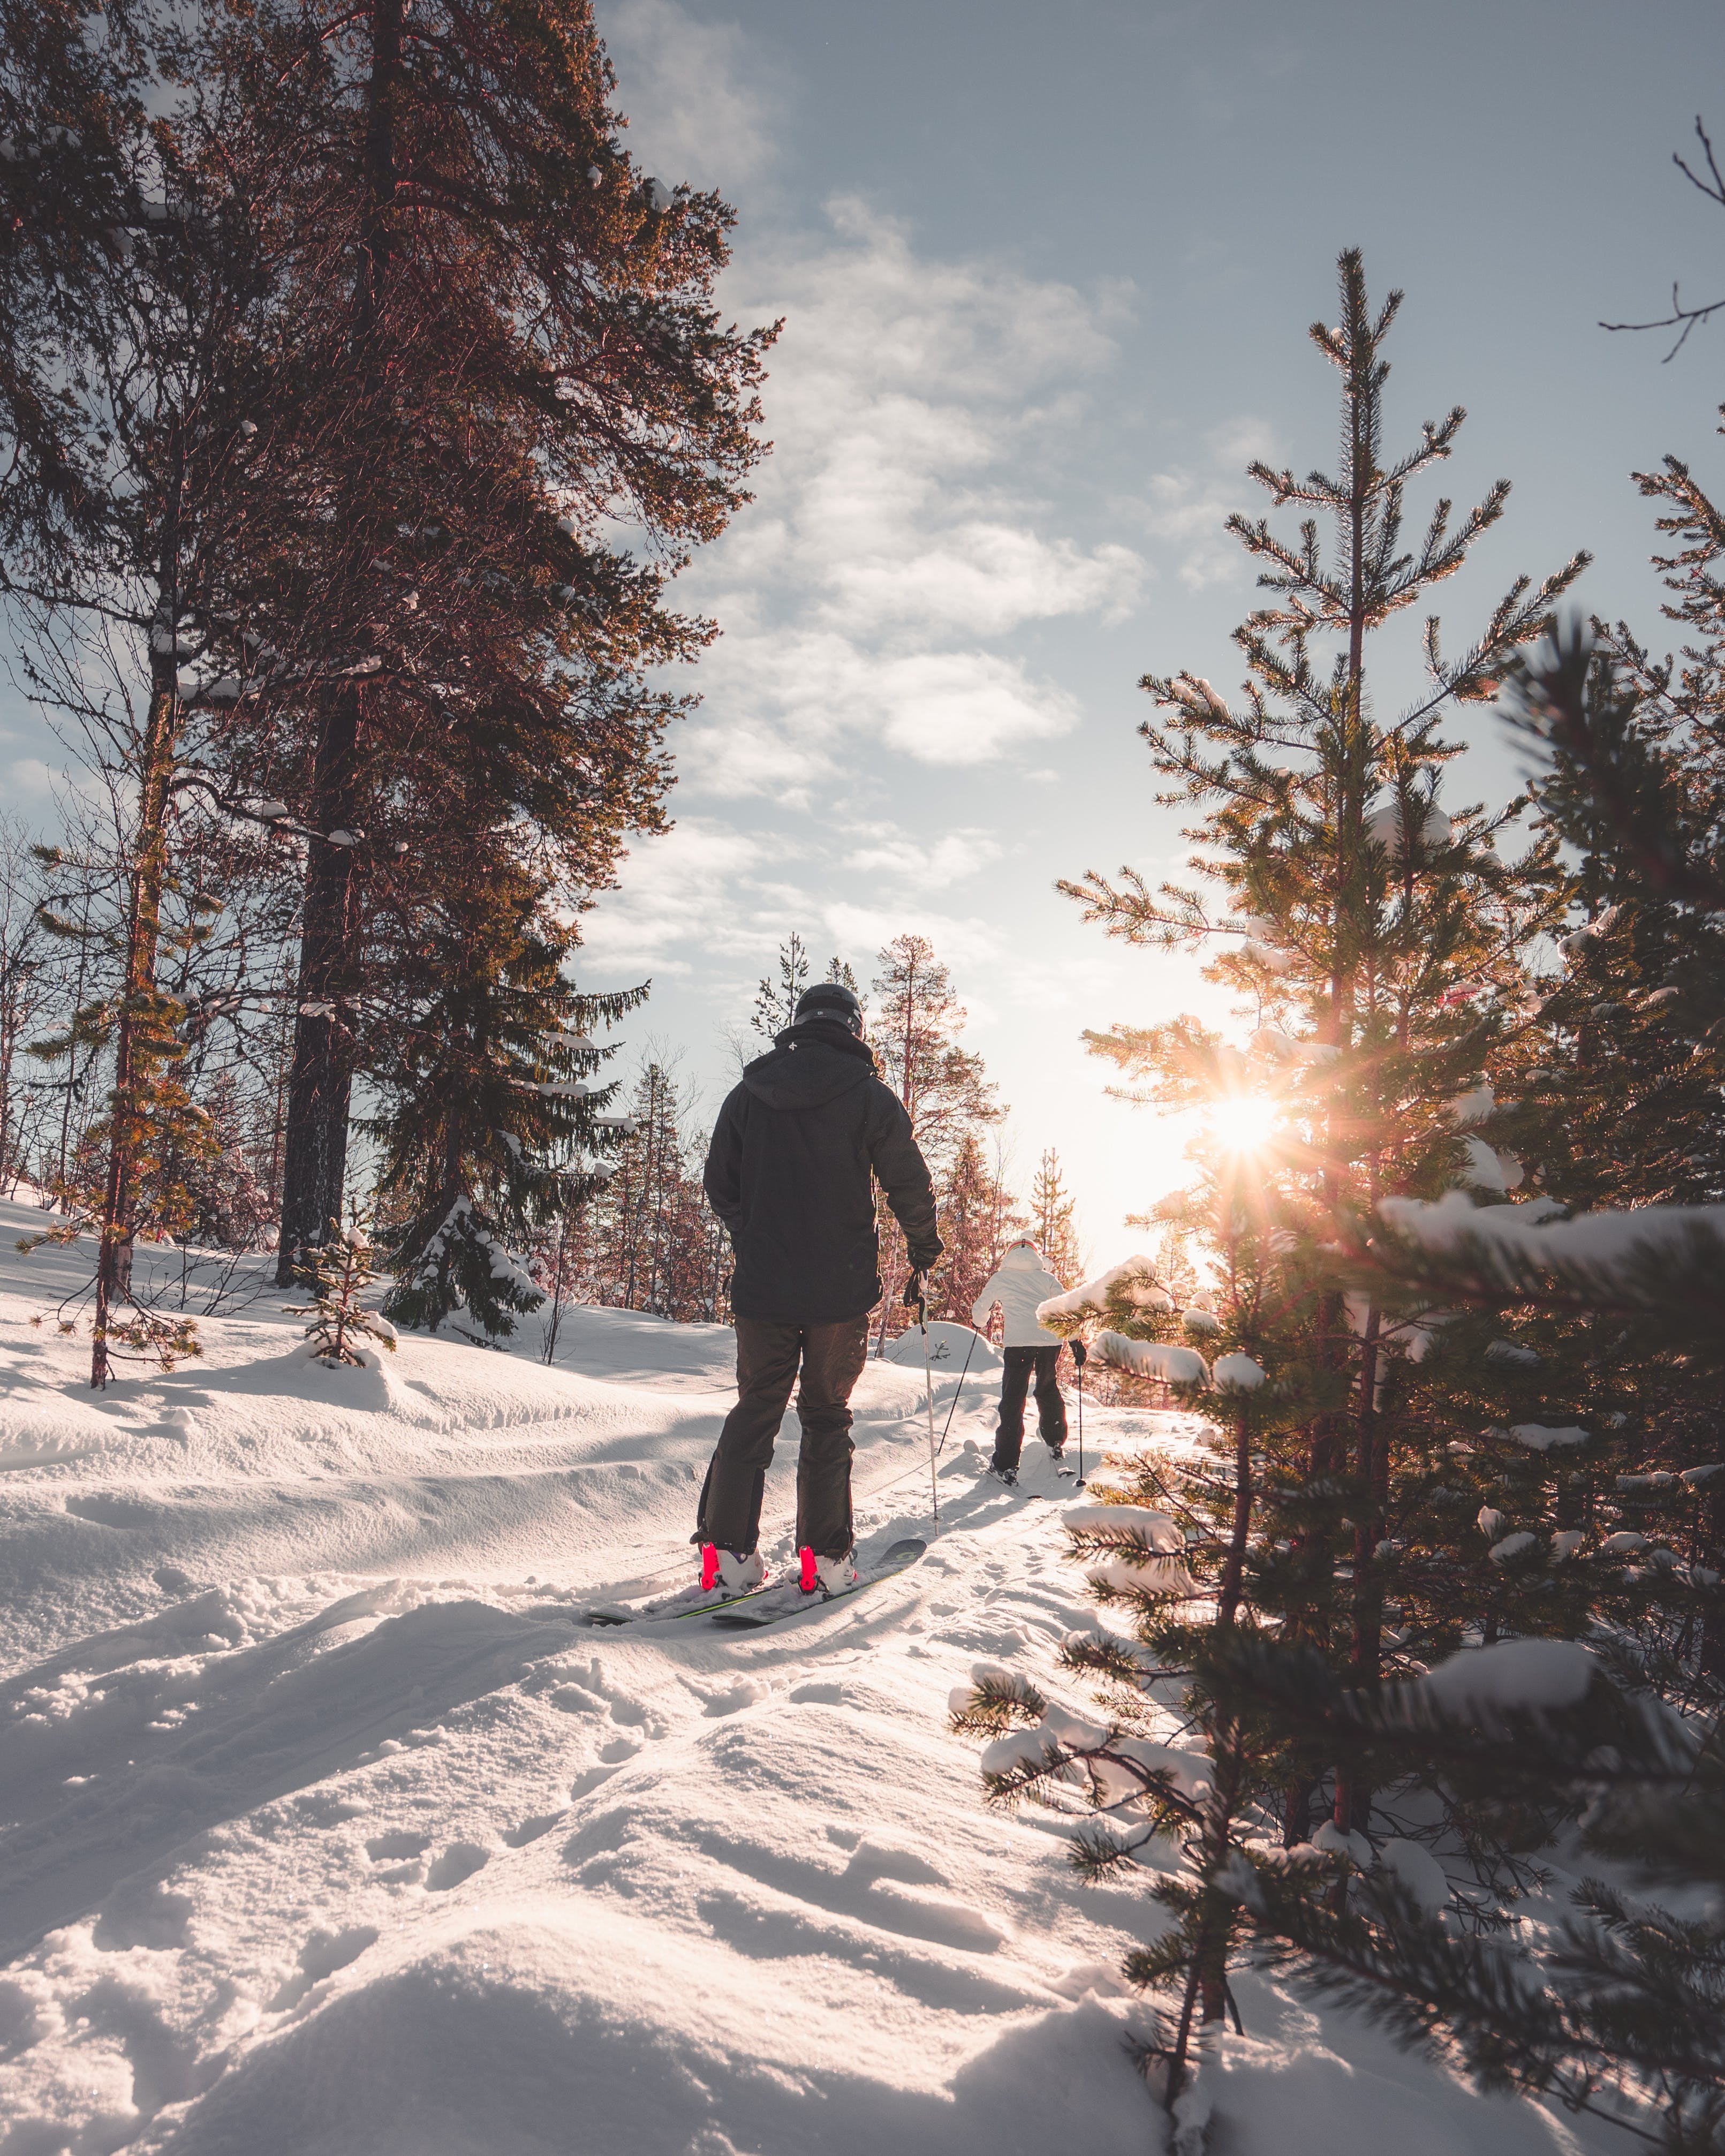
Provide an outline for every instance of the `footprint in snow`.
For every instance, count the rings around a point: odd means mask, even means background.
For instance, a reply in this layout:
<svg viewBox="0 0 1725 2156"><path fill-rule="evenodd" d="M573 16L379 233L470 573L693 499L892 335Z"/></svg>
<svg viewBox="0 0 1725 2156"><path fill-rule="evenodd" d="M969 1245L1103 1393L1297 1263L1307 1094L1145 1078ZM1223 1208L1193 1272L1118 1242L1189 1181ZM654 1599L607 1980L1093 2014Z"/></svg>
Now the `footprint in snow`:
<svg viewBox="0 0 1725 2156"><path fill-rule="evenodd" d="M514 1828L506 1832L502 1838L510 1848L521 1848L541 1838L562 1822L568 1815L560 1812L526 1818Z"/></svg>
<svg viewBox="0 0 1725 2156"><path fill-rule="evenodd" d="M576 1685L564 1685L549 1695L548 1703L559 1712L572 1714L591 1714L603 1711L607 1702Z"/></svg>
<svg viewBox="0 0 1725 2156"><path fill-rule="evenodd" d="M407 1830L392 1830L369 1837L364 1845L368 1856L373 1862L389 1859L401 1860L421 1856L429 1845L430 1837Z"/></svg>
<svg viewBox="0 0 1725 2156"><path fill-rule="evenodd" d="M434 1892L451 1890L484 1867L489 1862L490 1852L475 1843L456 1842L450 1845L433 1863L427 1872L425 1882L428 1890Z"/></svg>
<svg viewBox="0 0 1725 2156"><path fill-rule="evenodd" d="M357 1925L334 1933L322 1929L312 1932L301 1948L298 1967L271 2000L268 2010L280 2013L297 2005L315 1984L354 1962L380 1936L375 1928Z"/></svg>
<svg viewBox="0 0 1725 2156"><path fill-rule="evenodd" d="M626 1736L619 1736L599 1748L598 1758L609 1765L619 1764L633 1758L641 1748L639 1741Z"/></svg>

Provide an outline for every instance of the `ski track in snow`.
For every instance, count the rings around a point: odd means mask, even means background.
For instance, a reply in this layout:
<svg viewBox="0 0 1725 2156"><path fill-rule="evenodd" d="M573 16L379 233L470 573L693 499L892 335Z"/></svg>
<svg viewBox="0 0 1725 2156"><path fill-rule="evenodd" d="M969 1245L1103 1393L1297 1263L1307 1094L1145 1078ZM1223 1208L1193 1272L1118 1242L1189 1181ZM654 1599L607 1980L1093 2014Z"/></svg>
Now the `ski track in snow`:
<svg viewBox="0 0 1725 2156"><path fill-rule="evenodd" d="M1153 2020L1116 1973L1121 1954L1160 1922L1142 1888L1076 1885L1063 1814L985 1810L973 1744L947 1732L946 1699L978 1657L1012 1664L1081 1703L1052 1666L1060 1635L1095 1619L1081 1572L1063 1562L1056 1508L976 1481L991 1435L996 1373L972 1373L945 1446L939 1529L930 1525L922 1372L871 1362L856 1396L858 1535L865 1554L908 1532L932 1539L921 1564L850 1602L749 1635L688 1621L597 1630L583 1613L686 1580L696 1487L731 1397L731 1333L589 1308L565 1312L557 1368L452 1342L408 1338L381 1369L329 1372L305 1361L274 1293L203 1327L206 1359L87 1392L87 1341L56 1334L52 1305L85 1276L78 1251L12 1251L40 1214L0 1205L0 2156L788 2156L814 2145L834 2156L1043 2156L1066 2144L1119 2151L1159 2148L1163 2128L1122 2041ZM1394 2133L1398 2156L1504 2156L1597 2145L1533 2107L1488 2099L1287 1988L1243 1974L1236 1986L1247 2029L1217 2061L1215 2156L1321 2156ZM792 1414L768 1485L763 1546L775 1570L789 1564L797 1424ZM1178 1418L1088 1413L1086 1433L1118 1450L1175 1435ZM1030 1439L1025 1491L1068 1494Z"/></svg>

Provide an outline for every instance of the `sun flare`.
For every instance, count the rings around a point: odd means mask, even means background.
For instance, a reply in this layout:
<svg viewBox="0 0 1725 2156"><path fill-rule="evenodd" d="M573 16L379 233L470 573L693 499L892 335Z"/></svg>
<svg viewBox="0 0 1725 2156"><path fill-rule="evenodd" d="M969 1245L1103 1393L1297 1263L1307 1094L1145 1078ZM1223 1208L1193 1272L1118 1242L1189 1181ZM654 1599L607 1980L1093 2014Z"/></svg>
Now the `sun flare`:
<svg viewBox="0 0 1725 2156"><path fill-rule="evenodd" d="M1235 1155L1261 1151L1271 1139L1276 1116L1275 1103L1260 1095L1227 1095L1216 1100L1205 1112L1205 1120L1211 1139L1221 1150Z"/></svg>

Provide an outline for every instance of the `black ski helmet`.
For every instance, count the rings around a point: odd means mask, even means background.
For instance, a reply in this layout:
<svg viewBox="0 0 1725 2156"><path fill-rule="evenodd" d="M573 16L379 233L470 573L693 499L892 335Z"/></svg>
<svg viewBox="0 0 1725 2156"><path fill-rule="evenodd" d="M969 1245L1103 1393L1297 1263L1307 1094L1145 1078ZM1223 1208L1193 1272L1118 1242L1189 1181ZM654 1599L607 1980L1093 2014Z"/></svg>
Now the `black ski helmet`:
<svg viewBox="0 0 1725 2156"><path fill-rule="evenodd" d="M855 993L841 983L829 981L817 983L804 991L795 1006L794 1022L799 1024L813 1019L829 1019L845 1026L860 1040L865 1030L862 1008Z"/></svg>

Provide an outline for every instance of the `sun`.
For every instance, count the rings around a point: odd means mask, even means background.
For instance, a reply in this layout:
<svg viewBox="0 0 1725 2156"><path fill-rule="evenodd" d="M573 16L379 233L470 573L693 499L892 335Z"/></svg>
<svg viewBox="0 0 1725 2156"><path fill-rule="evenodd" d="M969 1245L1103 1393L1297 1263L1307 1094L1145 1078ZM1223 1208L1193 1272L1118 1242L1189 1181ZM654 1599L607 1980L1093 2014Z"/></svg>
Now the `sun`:
<svg viewBox="0 0 1725 2156"><path fill-rule="evenodd" d="M1260 1095L1229 1094L1216 1099L1205 1111L1205 1121L1210 1137L1221 1151L1235 1155L1262 1151L1269 1142L1277 1118L1276 1103Z"/></svg>

